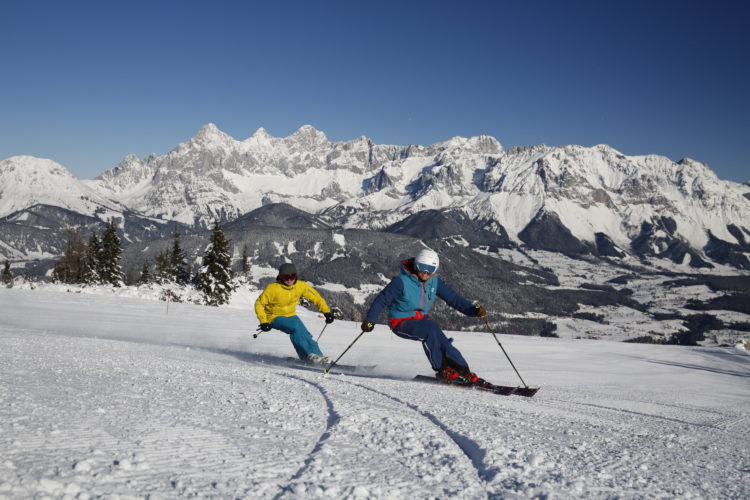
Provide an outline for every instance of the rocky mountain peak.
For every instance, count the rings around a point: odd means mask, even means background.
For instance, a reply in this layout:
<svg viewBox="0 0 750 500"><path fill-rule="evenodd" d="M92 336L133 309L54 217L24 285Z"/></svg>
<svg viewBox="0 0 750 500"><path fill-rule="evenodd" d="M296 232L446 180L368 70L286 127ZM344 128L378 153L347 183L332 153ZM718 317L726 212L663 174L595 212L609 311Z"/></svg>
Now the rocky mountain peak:
<svg viewBox="0 0 750 500"><path fill-rule="evenodd" d="M718 178L714 172L704 163L685 157L675 163L675 166L678 171L684 172L688 172L693 175L711 179L712 180L718 181Z"/></svg>
<svg viewBox="0 0 750 500"><path fill-rule="evenodd" d="M267 131L264 127L259 127L250 137L250 139L271 139L272 137Z"/></svg>
<svg viewBox="0 0 750 500"><path fill-rule="evenodd" d="M132 154L125 157L115 168L105 171L94 179L101 182L106 187L114 191L123 190L149 179L153 176L153 169L149 164L156 158L153 154L143 160Z"/></svg>
<svg viewBox="0 0 750 500"><path fill-rule="evenodd" d="M486 135L481 135L470 138L466 145L478 154L499 155L503 153L503 148L500 142L496 138Z"/></svg>
<svg viewBox="0 0 750 500"><path fill-rule="evenodd" d="M215 149L217 148L230 146L237 141L233 138L219 129L214 123L207 123L186 143L195 148Z"/></svg>
<svg viewBox="0 0 750 500"><path fill-rule="evenodd" d="M314 148L325 145L329 143L327 136L322 132L311 125L304 125L290 136L287 139L297 143L304 147Z"/></svg>
<svg viewBox="0 0 750 500"><path fill-rule="evenodd" d="M208 136L220 133L221 132L217 126L211 122L202 126L196 135L199 136Z"/></svg>
<svg viewBox="0 0 750 500"><path fill-rule="evenodd" d="M256 130L250 137L243 141L245 145L252 149L261 150L266 150L271 148L276 139L267 132L265 128L261 127Z"/></svg>

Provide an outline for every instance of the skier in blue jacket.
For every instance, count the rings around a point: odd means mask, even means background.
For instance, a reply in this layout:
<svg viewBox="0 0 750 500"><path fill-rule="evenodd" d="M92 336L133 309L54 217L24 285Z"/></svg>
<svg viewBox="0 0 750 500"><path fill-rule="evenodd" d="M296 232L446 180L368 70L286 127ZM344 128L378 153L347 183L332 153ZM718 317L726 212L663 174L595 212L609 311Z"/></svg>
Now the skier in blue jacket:
<svg viewBox="0 0 750 500"><path fill-rule="evenodd" d="M382 310L388 307L389 326L396 335L403 338L422 342L423 347L437 378L456 383L483 383L484 381L471 371L465 359L443 332L437 322L427 315L436 298L439 297L453 308L469 316L485 317L486 312L483 306L471 304L435 275L439 266L439 257L432 249L423 249L413 258L402 261L401 274L395 277L375 298L361 326L362 331L371 332Z"/></svg>

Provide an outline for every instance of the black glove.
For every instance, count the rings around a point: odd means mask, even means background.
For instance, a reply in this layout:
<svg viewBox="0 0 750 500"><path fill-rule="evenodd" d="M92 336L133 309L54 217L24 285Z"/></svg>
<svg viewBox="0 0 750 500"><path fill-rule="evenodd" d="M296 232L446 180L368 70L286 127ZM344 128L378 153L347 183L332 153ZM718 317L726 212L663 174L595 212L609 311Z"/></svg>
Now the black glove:
<svg viewBox="0 0 750 500"><path fill-rule="evenodd" d="M264 331L262 332L267 332L271 330L272 328L271 323L261 323L260 326L260 330Z"/></svg>
<svg viewBox="0 0 750 500"><path fill-rule="evenodd" d="M482 305L478 304L477 304L473 306L475 316L482 318L483 318L487 315L487 311L486 310Z"/></svg>
<svg viewBox="0 0 750 500"><path fill-rule="evenodd" d="M374 328L374 324L371 322L367 321L363 321L361 325L361 330L364 332L371 332Z"/></svg>
<svg viewBox="0 0 750 500"><path fill-rule="evenodd" d="M327 312L329 313L324 313L325 321L325 323L329 324L334 322L334 314L331 312Z"/></svg>

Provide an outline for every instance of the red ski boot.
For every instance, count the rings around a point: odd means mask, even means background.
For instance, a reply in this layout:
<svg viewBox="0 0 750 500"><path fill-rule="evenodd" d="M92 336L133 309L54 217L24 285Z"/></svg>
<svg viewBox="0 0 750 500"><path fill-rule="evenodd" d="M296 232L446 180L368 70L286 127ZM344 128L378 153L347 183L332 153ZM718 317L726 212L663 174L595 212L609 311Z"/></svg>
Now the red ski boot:
<svg viewBox="0 0 750 500"><path fill-rule="evenodd" d="M446 366L441 370L436 373L436 378L444 382L453 383L460 383L464 381L457 370L449 366Z"/></svg>

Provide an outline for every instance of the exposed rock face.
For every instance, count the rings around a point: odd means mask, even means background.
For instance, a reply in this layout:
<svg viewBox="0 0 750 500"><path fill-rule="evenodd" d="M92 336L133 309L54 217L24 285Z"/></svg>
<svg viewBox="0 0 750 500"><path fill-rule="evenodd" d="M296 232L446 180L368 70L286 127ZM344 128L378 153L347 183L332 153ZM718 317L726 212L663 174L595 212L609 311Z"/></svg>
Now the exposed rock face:
<svg viewBox="0 0 750 500"><path fill-rule="evenodd" d="M502 227L498 226L489 228L480 221L471 220L466 214L459 210L427 210L414 214L383 230L387 232L408 235L426 241L432 239L442 239L455 237L473 246L504 247L511 247L512 243Z"/></svg>
<svg viewBox="0 0 750 500"><path fill-rule="evenodd" d="M259 226L266 227L287 228L308 229L306 228L320 229L331 228L330 224L322 218L297 209L288 204L280 203L272 203L252 211L225 225L225 229L237 230L242 228Z"/></svg>
<svg viewBox="0 0 750 500"><path fill-rule="evenodd" d="M542 211L519 233L519 238L531 247L545 250L558 251L565 253L575 254L590 253L591 248L573 236L569 230L563 225L556 214Z"/></svg>
<svg viewBox="0 0 750 500"><path fill-rule="evenodd" d="M727 229L736 239L738 243L731 243L716 237L710 233L709 241L704 248L706 255L716 262L732 266L741 269L750 269L750 259L747 258L750 253L750 243L748 243L745 233L738 227L730 224Z"/></svg>
<svg viewBox="0 0 750 500"><path fill-rule="evenodd" d="M626 256L626 253L621 249L604 233L596 233L595 238L596 250L596 254L601 257L609 257L622 258Z"/></svg>

